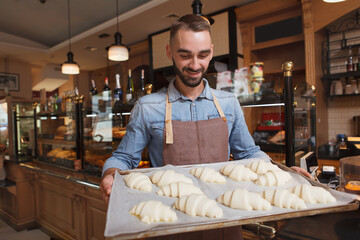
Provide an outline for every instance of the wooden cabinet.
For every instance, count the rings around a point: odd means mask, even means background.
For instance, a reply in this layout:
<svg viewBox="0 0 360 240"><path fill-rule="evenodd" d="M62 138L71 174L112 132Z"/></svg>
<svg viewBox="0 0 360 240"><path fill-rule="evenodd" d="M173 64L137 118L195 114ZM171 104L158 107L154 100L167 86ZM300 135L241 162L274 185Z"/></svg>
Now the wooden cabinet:
<svg viewBox="0 0 360 240"><path fill-rule="evenodd" d="M59 237L63 239L104 239L104 234L106 218L106 205L102 199L100 191L89 187L68 181L65 179L42 173L35 173L35 179L36 217L37 223L47 230L48 234L53 235L52 237ZM58 174L67 175L80 180L89 181L89 177L82 174L40 164L41 168L53 173ZM99 183L100 179L94 177L91 182Z"/></svg>
<svg viewBox="0 0 360 240"><path fill-rule="evenodd" d="M35 198L34 193L33 178L32 174L23 169L17 164L7 161L6 160L4 164L7 174L7 179L13 182L14 184L10 186L5 186L0 188L0 214L7 223L17 230L21 230L26 228L35 227Z"/></svg>

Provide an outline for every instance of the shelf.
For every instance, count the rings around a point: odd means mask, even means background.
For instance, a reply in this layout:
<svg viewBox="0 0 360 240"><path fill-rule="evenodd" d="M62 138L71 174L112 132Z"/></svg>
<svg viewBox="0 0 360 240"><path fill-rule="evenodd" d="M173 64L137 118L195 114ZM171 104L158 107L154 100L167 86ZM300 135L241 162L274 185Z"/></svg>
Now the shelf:
<svg viewBox="0 0 360 240"><path fill-rule="evenodd" d="M38 139L40 138L37 139L39 143L48 144L53 144L51 145L57 144L62 145L75 146L76 144L76 142L74 141L61 140L51 139Z"/></svg>
<svg viewBox="0 0 360 240"><path fill-rule="evenodd" d="M345 94L341 95L330 95L331 98L336 98L347 97L356 96L360 96L360 94Z"/></svg>
<svg viewBox="0 0 360 240"><path fill-rule="evenodd" d="M339 79L343 77L347 78L350 77L360 77L360 71L354 71L350 72L340 73L332 74L328 74L323 76L322 79L325 80L334 80Z"/></svg>

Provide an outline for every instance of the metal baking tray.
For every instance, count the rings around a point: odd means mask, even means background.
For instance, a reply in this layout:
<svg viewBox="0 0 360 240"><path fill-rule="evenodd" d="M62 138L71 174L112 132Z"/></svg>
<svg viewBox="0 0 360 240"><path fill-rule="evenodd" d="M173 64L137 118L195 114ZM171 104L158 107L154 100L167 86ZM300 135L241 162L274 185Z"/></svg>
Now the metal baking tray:
<svg viewBox="0 0 360 240"><path fill-rule="evenodd" d="M130 231L134 224L133 220L135 216L128 214L129 209L129 205L126 205L126 201L131 201L135 206L141 197L142 192L137 195L123 194L119 197L114 196L116 191L120 189L114 182L113 193L110 197L110 201L107 216L105 235L108 239L130 239L151 237L165 235L204 230L214 229L233 226L278 220L322 214L356 210L359 208L359 202L355 200L356 196L341 192L336 191L329 188L324 185L307 178L297 173L291 169L283 165L273 162L282 169L289 172L294 177L306 181L315 186L319 186L324 188L331 192L338 201L336 205L328 204L318 204L314 207L304 210L293 210L285 209L277 210L271 213L263 211L260 214L259 211L251 211L247 216L243 216L220 219L212 219L199 217L199 221L183 221L179 223L175 222L171 223L155 223L148 225L143 229L139 228L139 231L133 232ZM182 171L188 171L194 167L203 167L205 166L218 168L225 164L231 164L236 162L231 162L212 164L201 164L172 167ZM138 169L123 171L120 172L121 175L125 175L135 171L150 175L149 174L157 170L161 170L165 167L160 168ZM125 224L121 224L115 216L119 210L123 211L118 218L123 220ZM346 201L339 202L339 197L345 196ZM240 160L239 163L246 163L249 161ZM140 220L135 219L141 226Z"/></svg>

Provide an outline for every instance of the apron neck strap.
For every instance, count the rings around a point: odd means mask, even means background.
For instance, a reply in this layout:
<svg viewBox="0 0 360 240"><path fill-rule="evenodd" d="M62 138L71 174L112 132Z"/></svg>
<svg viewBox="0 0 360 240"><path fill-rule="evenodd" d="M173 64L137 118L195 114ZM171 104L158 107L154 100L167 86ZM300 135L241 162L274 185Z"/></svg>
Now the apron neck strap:
<svg viewBox="0 0 360 240"><path fill-rule="evenodd" d="M165 132L166 144L173 144L173 131L171 119L172 109L172 104L169 100L169 94L167 93L166 99L166 103L165 120Z"/></svg>
<svg viewBox="0 0 360 240"><path fill-rule="evenodd" d="M214 103L217 110L221 118L223 118L223 119L226 123L226 118L224 113L216 97L213 92L211 92L214 99Z"/></svg>

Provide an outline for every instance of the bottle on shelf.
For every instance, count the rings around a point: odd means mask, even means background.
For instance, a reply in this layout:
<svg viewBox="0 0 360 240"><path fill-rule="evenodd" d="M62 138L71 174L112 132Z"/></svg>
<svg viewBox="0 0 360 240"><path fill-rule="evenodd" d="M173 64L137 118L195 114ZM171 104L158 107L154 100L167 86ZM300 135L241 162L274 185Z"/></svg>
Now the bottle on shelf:
<svg viewBox="0 0 360 240"><path fill-rule="evenodd" d="M137 92L137 97L139 98L145 95L145 80L144 73L144 69L141 70L141 75L140 80L141 90L140 88Z"/></svg>
<svg viewBox="0 0 360 240"><path fill-rule="evenodd" d="M71 91L67 91L65 99L66 112L70 112L73 111L73 101L72 103L74 92L70 90Z"/></svg>
<svg viewBox="0 0 360 240"><path fill-rule="evenodd" d="M131 73L131 69L129 69L128 74L128 82L126 92L126 101L128 104L132 104L134 97L134 89L132 77Z"/></svg>
<svg viewBox="0 0 360 240"><path fill-rule="evenodd" d="M357 60L356 69L358 71L360 71L360 47L359 50L357 51L359 51L357 56Z"/></svg>
<svg viewBox="0 0 360 240"><path fill-rule="evenodd" d="M104 85L103 89L102 96L103 103L105 107L110 107L111 105L111 89L110 89L108 81L108 76L107 78L106 76Z"/></svg>
<svg viewBox="0 0 360 240"><path fill-rule="evenodd" d="M118 102L122 103L123 95L123 94L120 82L120 74L116 74L116 89L115 87L113 94L114 92L114 101L115 103Z"/></svg>
<svg viewBox="0 0 360 240"><path fill-rule="evenodd" d="M351 46L350 44L348 53L347 58L347 72L349 72L354 71L354 62L352 50Z"/></svg>
<svg viewBox="0 0 360 240"><path fill-rule="evenodd" d="M98 92L95 85L95 81L93 80L91 80L92 87L89 93L90 93L90 96L94 96L98 94Z"/></svg>

